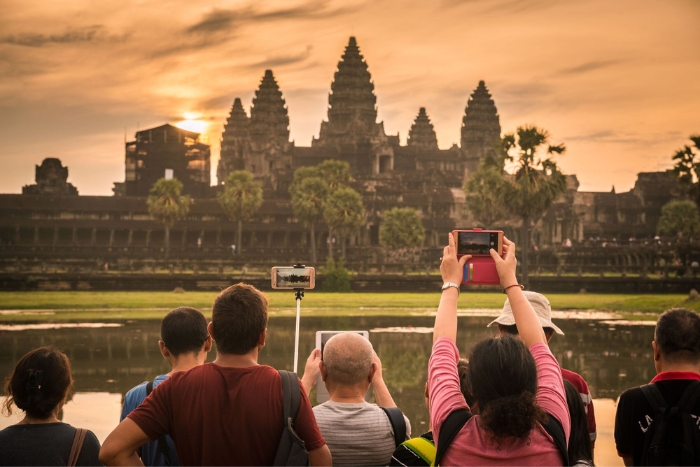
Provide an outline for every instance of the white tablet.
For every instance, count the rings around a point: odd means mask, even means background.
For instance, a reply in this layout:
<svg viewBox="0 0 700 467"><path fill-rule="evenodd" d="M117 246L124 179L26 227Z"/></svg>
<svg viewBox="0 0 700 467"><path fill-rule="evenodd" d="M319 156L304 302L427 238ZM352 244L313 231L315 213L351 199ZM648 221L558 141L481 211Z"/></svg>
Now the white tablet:
<svg viewBox="0 0 700 467"><path fill-rule="evenodd" d="M344 332L354 332L359 334L369 340L369 331L316 331L316 343L315 348L320 349L322 353L326 342L334 335ZM316 393L317 402L320 403L326 402L329 398L328 392L320 374L320 372L317 378ZM369 394L369 390L364 398L368 399Z"/></svg>

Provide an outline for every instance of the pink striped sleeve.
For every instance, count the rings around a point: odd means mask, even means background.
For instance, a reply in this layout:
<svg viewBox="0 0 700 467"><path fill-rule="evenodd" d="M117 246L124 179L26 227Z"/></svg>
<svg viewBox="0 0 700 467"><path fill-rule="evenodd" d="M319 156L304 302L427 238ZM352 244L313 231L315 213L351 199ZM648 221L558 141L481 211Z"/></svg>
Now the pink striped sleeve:
<svg viewBox="0 0 700 467"><path fill-rule="evenodd" d="M536 363L538 375L538 389L536 398L537 404L541 407L548 413L554 416L561 424L564 430L566 439L568 444L570 432L570 419L560 367L556 359L547 345L543 343L536 343L530 347L530 351L534 358Z"/></svg>
<svg viewBox="0 0 700 467"><path fill-rule="evenodd" d="M430 417L435 440L439 437L439 430L443 421L456 408L469 408L461 392L457 368L459 353L454 341L446 337L442 337L433 344L433 351L429 361L429 375L428 379L429 395L429 407Z"/></svg>

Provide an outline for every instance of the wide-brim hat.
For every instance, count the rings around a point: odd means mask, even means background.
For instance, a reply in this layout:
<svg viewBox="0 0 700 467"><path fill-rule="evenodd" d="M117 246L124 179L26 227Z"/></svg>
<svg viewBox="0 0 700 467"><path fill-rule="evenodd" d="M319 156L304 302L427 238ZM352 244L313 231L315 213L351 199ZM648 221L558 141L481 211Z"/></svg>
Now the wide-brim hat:
<svg viewBox="0 0 700 467"><path fill-rule="evenodd" d="M553 329L557 334L564 335L564 332L551 321L551 306L547 298L540 293L529 291L524 291L523 293L533 308L543 328L547 327ZM499 324L507 326L514 325L515 321L511 305L507 298L500 316L488 324L489 327Z"/></svg>

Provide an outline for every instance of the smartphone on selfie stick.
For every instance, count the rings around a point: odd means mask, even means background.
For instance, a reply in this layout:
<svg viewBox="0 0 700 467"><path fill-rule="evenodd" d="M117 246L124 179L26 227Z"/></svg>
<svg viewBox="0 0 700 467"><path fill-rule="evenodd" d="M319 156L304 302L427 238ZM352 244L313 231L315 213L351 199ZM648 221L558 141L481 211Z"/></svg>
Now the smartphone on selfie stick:
<svg viewBox="0 0 700 467"><path fill-rule="evenodd" d="M454 237L457 248L457 257L468 255L472 256L465 265L462 284L487 285L500 285L500 280L496 268L496 264L490 254L490 249L494 249L501 256L503 249L503 232L496 230L483 230L479 228L475 228L470 230L454 230L452 233Z"/></svg>
<svg viewBox="0 0 700 467"><path fill-rule="evenodd" d="M299 328L300 326L300 304L303 297L305 289L313 289L315 286L315 271L313 267L306 267L300 263L290 267L272 267L271 272L271 287L274 289L287 289L294 290L297 304L295 339L294 364L294 373L298 373Z"/></svg>

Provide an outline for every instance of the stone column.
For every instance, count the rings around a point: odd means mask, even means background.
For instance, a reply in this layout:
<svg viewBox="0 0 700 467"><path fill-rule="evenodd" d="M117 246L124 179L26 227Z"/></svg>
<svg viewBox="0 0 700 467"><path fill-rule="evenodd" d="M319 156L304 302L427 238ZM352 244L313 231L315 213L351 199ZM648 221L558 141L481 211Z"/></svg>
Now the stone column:
<svg viewBox="0 0 700 467"><path fill-rule="evenodd" d="M289 231L285 229L283 241L283 246L286 247L288 246L289 240Z"/></svg>
<svg viewBox="0 0 700 467"><path fill-rule="evenodd" d="M77 245L77 228L75 227L73 227L72 232L72 245Z"/></svg>
<svg viewBox="0 0 700 467"><path fill-rule="evenodd" d="M151 233L151 229L148 229L146 232L146 247L149 247L150 245Z"/></svg>
<svg viewBox="0 0 700 467"><path fill-rule="evenodd" d="M272 243L273 231L269 230L267 236L267 248L270 248Z"/></svg>
<svg viewBox="0 0 700 467"><path fill-rule="evenodd" d="M112 247L114 242L115 230L113 229L110 230L109 246Z"/></svg>
<svg viewBox="0 0 700 467"><path fill-rule="evenodd" d="M184 248L186 244L187 228L185 227L182 232L181 241L181 247Z"/></svg>
<svg viewBox="0 0 700 467"><path fill-rule="evenodd" d="M15 245L18 245L20 242L20 228L21 227L17 226L15 228Z"/></svg>
<svg viewBox="0 0 700 467"><path fill-rule="evenodd" d="M127 245L128 246L130 247L132 245L133 239L133 231L131 228L129 231Z"/></svg>
<svg viewBox="0 0 700 467"><path fill-rule="evenodd" d="M92 229L91 238L91 244L92 246L96 245L96 228L94 228Z"/></svg>
<svg viewBox="0 0 700 467"><path fill-rule="evenodd" d="M39 232L39 228L37 225L34 229L34 239L33 243L36 245L39 244L40 237Z"/></svg>
<svg viewBox="0 0 700 467"><path fill-rule="evenodd" d="M58 244L59 234L59 229L58 227L54 227L52 245L55 246Z"/></svg>
<svg viewBox="0 0 700 467"><path fill-rule="evenodd" d="M217 230L215 243L216 241L216 246L219 247L221 246L221 228L218 228Z"/></svg>

